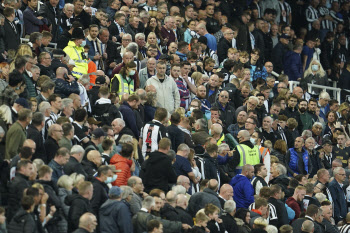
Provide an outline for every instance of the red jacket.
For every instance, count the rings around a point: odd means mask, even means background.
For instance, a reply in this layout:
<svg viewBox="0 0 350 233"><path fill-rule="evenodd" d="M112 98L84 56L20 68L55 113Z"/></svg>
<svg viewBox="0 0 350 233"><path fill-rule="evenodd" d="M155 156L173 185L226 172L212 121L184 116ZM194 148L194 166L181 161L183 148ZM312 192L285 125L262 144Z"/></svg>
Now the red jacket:
<svg viewBox="0 0 350 233"><path fill-rule="evenodd" d="M289 197L286 201L286 203L289 207L295 211L295 218L293 219L298 219L300 215L301 211L301 208L299 204L293 197Z"/></svg>
<svg viewBox="0 0 350 233"><path fill-rule="evenodd" d="M111 158L110 163L112 165L114 165L117 170L121 170L121 172L117 173L118 177L117 178L112 184L114 186L118 186L127 185L127 180L131 177L131 173L130 169L133 161L121 156L122 155L116 154Z"/></svg>

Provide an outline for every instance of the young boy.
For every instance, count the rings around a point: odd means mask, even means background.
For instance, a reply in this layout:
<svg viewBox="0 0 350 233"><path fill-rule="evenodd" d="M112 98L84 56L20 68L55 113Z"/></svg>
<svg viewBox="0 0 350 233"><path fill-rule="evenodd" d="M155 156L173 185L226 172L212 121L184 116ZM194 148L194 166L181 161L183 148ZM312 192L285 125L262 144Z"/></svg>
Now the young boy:
<svg viewBox="0 0 350 233"><path fill-rule="evenodd" d="M210 203L209 205L208 203L204 209L205 214L209 217L210 221L208 221L207 227L210 231L212 233L225 233L226 231L222 223L222 219L219 218L219 215L220 209L216 206Z"/></svg>
<svg viewBox="0 0 350 233"><path fill-rule="evenodd" d="M2 207L0 207L0 233L4 233L7 232L6 227L6 223L5 225L6 220L5 213L5 209Z"/></svg>
<svg viewBox="0 0 350 233"><path fill-rule="evenodd" d="M207 224L210 219L209 218L204 212L204 209L198 211L195 217L195 225L192 229L192 232L195 233L203 233L207 232Z"/></svg>

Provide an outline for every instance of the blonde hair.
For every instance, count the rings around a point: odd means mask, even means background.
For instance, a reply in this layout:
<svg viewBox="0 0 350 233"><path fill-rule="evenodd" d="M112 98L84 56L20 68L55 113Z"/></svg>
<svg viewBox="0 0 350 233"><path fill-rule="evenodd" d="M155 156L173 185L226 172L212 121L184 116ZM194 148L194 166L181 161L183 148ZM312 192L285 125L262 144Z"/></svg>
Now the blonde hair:
<svg viewBox="0 0 350 233"><path fill-rule="evenodd" d="M77 185L77 184L81 182L81 180L85 181L85 177L81 174L73 173L70 175L70 179L71 177L73 181L73 186L76 187Z"/></svg>
<svg viewBox="0 0 350 233"><path fill-rule="evenodd" d="M21 57L25 55L30 55L28 56L33 57L33 53L31 47L27 44L20 44L18 48L15 56L13 61L11 62L10 67L10 74L15 68L15 62L18 57Z"/></svg>
<svg viewBox="0 0 350 233"><path fill-rule="evenodd" d="M176 109L175 112L179 114L181 118L181 119L185 117L185 112L186 112L184 108L182 107L180 107Z"/></svg>
<svg viewBox="0 0 350 233"><path fill-rule="evenodd" d="M193 72L191 76L191 77L194 81L196 85L197 86L202 84L198 83L198 82L202 77L203 79L203 74L199 72Z"/></svg>
<svg viewBox="0 0 350 233"><path fill-rule="evenodd" d="M38 171L39 171L42 166L45 165L44 161L41 159L38 158L33 160L33 164L35 164Z"/></svg>
<svg viewBox="0 0 350 233"><path fill-rule="evenodd" d="M44 190L44 186L42 184L38 183L35 183L31 186L34 188L41 189L39 190Z"/></svg>
<svg viewBox="0 0 350 233"><path fill-rule="evenodd" d="M12 115L10 107L4 104L0 106L0 116L2 120L4 120L6 124L11 124L13 123L12 119Z"/></svg>
<svg viewBox="0 0 350 233"><path fill-rule="evenodd" d="M228 53L234 53L234 54L238 52L239 51L235 48L229 48L228 51Z"/></svg>
<svg viewBox="0 0 350 233"><path fill-rule="evenodd" d="M147 49L150 44L148 43L148 39L150 35L154 35L156 38L157 40L157 36L154 32L150 32L147 37L146 42L146 46L145 46ZM160 50L158 43L156 41L155 45L157 48L159 52L161 52L161 48ZM160 39L159 37L158 39Z"/></svg>
<svg viewBox="0 0 350 233"><path fill-rule="evenodd" d="M70 186L73 186L73 180L70 176L66 175L62 175L58 180L57 183L58 187L61 187L67 190L68 188L69 190Z"/></svg>
<svg viewBox="0 0 350 233"><path fill-rule="evenodd" d="M310 63L309 67L308 68L304 73L304 78L308 76L310 74L312 74L312 64L314 63L318 65L319 66L319 70L315 73L320 75L320 77L324 77L326 74L326 73L323 68L319 61L315 59L313 59Z"/></svg>

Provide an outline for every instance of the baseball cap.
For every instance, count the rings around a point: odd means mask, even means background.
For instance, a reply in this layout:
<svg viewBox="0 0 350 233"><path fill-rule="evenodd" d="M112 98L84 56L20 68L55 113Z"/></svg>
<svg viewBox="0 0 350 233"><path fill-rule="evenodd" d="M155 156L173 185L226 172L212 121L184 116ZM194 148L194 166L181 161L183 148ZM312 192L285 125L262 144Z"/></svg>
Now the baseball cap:
<svg viewBox="0 0 350 233"><path fill-rule="evenodd" d="M332 140L325 140L322 145L325 146L323 145L329 144L327 145L332 145L334 144L330 141Z"/></svg>
<svg viewBox="0 0 350 233"><path fill-rule="evenodd" d="M288 39L292 38L287 34L284 33L280 35L279 38Z"/></svg>
<svg viewBox="0 0 350 233"><path fill-rule="evenodd" d="M109 195L112 196L110 195L116 196L120 196L123 191L122 191L120 187L116 186L112 186L109 191Z"/></svg>
<svg viewBox="0 0 350 233"><path fill-rule="evenodd" d="M100 85L105 84L106 80L104 76L98 76L96 79L95 84L99 84Z"/></svg>
<svg viewBox="0 0 350 233"><path fill-rule="evenodd" d="M24 98L19 98L17 99L16 99L15 103L20 105L25 108L29 109L29 105L27 100Z"/></svg>
<svg viewBox="0 0 350 233"><path fill-rule="evenodd" d="M93 131L92 132L92 136L95 138L99 138L103 136L107 136L107 134L100 128L98 128Z"/></svg>
<svg viewBox="0 0 350 233"><path fill-rule="evenodd" d="M93 124L98 125L102 122L101 121L97 121L94 117L89 117L87 121L88 121L89 124Z"/></svg>

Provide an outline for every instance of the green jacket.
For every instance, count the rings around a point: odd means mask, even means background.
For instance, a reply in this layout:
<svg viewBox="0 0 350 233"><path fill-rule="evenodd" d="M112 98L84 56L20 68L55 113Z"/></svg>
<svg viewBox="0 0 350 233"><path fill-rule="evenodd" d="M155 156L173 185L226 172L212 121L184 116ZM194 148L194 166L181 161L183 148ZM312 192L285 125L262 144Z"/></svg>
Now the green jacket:
<svg viewBox="0 0 350 233"><path fill-rule="evenodd" d="M309 130L311 129L313 124L312 120L312 116L309 113L305 112L304 114L300 114L300 118L303 124L303 131L305 130Z"/></svg>
<svg viewBox="0 0 350 233"><path fill-rule="evenodd" d="M11 159L17 155L20 151L24 142L26 139L26 131L18 121L16 121L9 129L6 136L6 146L5 151L6 149L5 155L5 159Z"/></svg>
<svg viewBox="0 0 350 233"><path fill-rule="evenodd" d="M34 84L32 78L28 76L29 75L25 72L24 71L23 76L27 87L28 97L36 97L37 95L36 89Z"/></svg>
<svg viewBox="0 0 350 233"><path fill-rule="evenodd" d="M66 148L70 151L72 147L72 141L63 136L59 141L58 143L60 148L62 147Z"/></svg>

